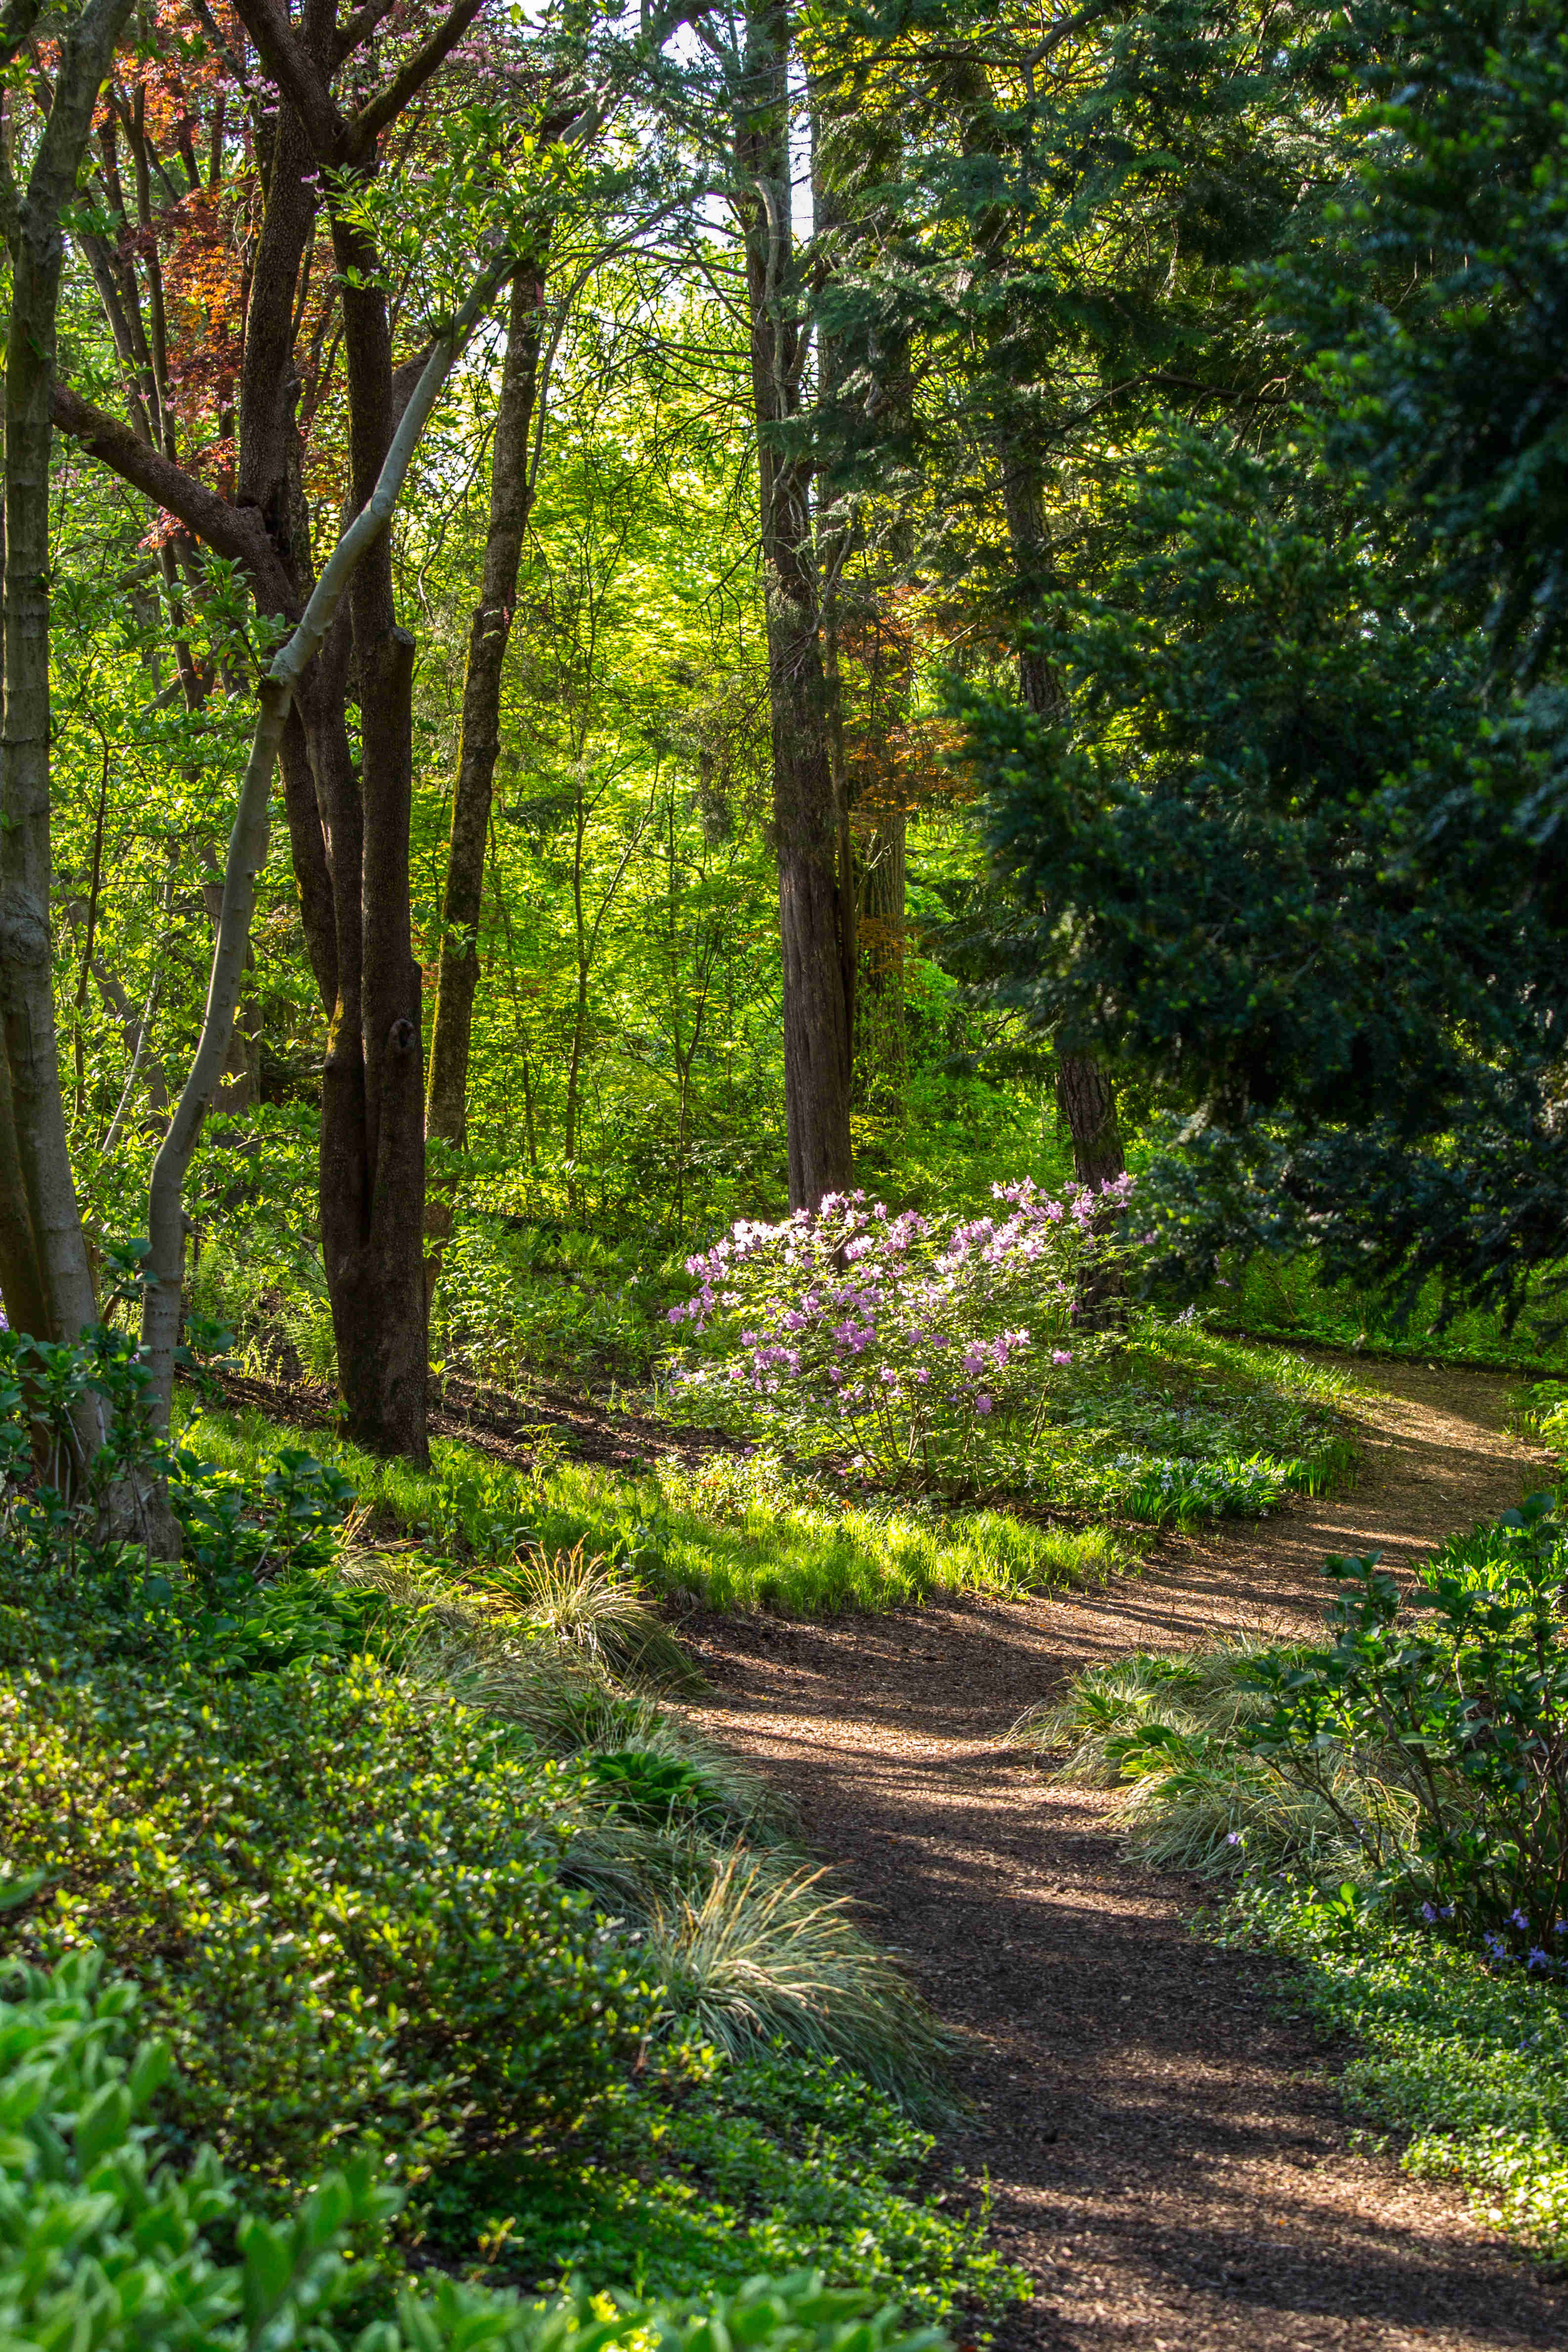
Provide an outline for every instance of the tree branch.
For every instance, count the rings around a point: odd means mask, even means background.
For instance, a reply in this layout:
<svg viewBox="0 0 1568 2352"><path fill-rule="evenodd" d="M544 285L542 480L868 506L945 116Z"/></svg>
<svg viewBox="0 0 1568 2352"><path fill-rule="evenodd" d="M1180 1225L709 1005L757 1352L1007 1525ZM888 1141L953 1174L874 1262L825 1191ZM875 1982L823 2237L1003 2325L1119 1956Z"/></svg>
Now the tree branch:
<svg viewBox="0 0 1568 2352"><path fill-rule="evenodd" d="M335 165L349 161L346 121L316 67L277 0L236 0L237 12L254 43L268 75L296 111L319 161Z"/></svg>
<svg viewBox="0 0 1568 2352"><path fill-rule="evenodd" d="M479 12L482 0L458 0L446 18L385 85L352 119L347 127L349 143L355 161L365 157L381 131L395 119L459 40Z"/></svg>
<svg viewBox="0 0 1568 2352"><path fill-rule="evenodd" d="M51 397L51 421L119 477L176 518L211 551L242 564L251 578L263 611L292 616L297 600L259 516L251 509L233 506L181 466L167 458L120 421L91 405L57 378Z"/></svg>
<svg viewBox="0 0 1568 2352"><path fill-rule="evenodd" d="M395 0L364 0L364 4L355 10L339 28L332 44L334 64L341 64L374 32L390 11Z"/></svg>

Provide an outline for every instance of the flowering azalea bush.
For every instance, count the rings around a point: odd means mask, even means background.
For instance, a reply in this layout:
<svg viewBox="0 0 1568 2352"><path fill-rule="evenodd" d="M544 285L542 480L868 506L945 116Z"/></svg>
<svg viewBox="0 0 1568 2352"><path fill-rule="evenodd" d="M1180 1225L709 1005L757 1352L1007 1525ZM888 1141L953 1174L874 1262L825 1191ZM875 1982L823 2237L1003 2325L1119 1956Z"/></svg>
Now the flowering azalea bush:
<svg viewBox="0 0 1568 2352"><path fill-rule="evenodd" d="M979 1437L1000 1423L1039 1426L1053 1374L1065 1370L1082 1343L1074 1334L1075 1300L1087 1263L1127 1253L1112 1228L1132 1188L1125 1177L1098 1191L1074 1185L1060 1199L1040 1192L1030 1180L993 1187L997 1213L966 1221L894 1213L859 1192L826 1195L819 1207L775 1224L741 1221L709 1251L687 1261L698 1287L668 1318L709 1345L677 1367L678 1383L711 1402L727 1398L757 1409L801 1440L845 1444L883 1479L961 1473L973 1466Z"/></svg>

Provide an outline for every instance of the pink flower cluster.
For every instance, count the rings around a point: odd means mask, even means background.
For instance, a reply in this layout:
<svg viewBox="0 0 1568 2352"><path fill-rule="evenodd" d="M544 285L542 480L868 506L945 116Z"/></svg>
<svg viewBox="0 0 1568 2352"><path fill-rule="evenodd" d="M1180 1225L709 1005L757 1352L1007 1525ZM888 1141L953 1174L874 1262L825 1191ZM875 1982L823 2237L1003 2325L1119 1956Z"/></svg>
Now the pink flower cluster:
<svg viewBox="0 0 1568 2352"><path fill-rule="evenodd" d="M777 1225L741 1220L726 1236L686 1262L695 1286L689 1300L668 1310L669 1322L710 1343L677 1375L694 1385L715 1381L767 1401L770 1412L802 1427L835 1423L855 1437L861 1452L889 1469L972 1439L976 1424L1037 1394L1046 1368L1069 1365L1071 1349L1050 1342L1069 1329L1077 1276L1087 1253L1115 1245L1107 1237L1132 1187L1129 1178L1097 1192L1072 1186L1061 1199L1044 1194L1028 1179L994 1189L998 1214L961 1221L929 1218L912 1210L895 1214L860 1192L826 1196L816 1213L801 1211Z"/></svg>

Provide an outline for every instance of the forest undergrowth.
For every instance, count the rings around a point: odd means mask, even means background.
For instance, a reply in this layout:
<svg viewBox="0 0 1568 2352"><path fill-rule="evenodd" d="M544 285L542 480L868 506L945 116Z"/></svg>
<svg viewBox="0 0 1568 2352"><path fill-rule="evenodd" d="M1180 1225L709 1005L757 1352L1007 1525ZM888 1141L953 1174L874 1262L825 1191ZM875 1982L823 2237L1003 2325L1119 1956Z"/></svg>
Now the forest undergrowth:
<svg viewBox="0 0 1568 2352"><path fill-rule="evenodd" d="M583 2277L669 2329L769 2273L777 2303L754 2312L758 2335L837 2338L962 2314L967 2333L1026 2289L930 2179L931 2123L949 2111L944 2035L895 1967L863 1934L762 1782L694 1730L667 1695L695 1681L683 1653L635 1591L593 1559L513 1548L510 1577L460 1580L427 1557L371 1549L342 1472L295 1448L241 1477L184 1445L164 1459L144 1425L71 1501L35 1475L41 1425L68 1444L71 1405L91 1384L116 1398L122 1432L137 1431L139 1370L109 1333L87 1350L47 1352L4 1337L0 1844L8 1878L7 2054L40 2024L62 2065L74 2032L93 2047L93 2114L149 2124L158 2160L191 2171L195 2216L220 2237L236 2210L328 2265L339 2327L376 2321L439 2336L538 2329L545 2306L485 2303L495 2289L539 2296ZM162 1468L185 1538L174 1567L104 1531L110 1486ZM69 2116L82 2180L121 2200L131 2233L147 2198L112 2152L142 2142L86 2123ZM53 2142L45 2134L5 2149L25 2200ZM458 2301L426 2310L419 2281L447 2278ZM302 2279L286 2263L269 2291L288 2303ZM133 2060L133 2033L164 2052Z"/></svg>

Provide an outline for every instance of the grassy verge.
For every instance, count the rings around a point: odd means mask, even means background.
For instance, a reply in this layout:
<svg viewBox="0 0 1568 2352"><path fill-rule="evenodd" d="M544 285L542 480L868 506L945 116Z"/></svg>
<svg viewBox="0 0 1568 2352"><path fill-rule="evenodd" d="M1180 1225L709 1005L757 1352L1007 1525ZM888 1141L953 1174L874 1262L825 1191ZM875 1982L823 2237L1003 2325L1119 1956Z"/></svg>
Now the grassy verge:
<svg viewBox="0 0 1568 2352"><path fill-rule="evenodd" d="M405 1539L437 1560L503 1577L521 1549L584 1549L631 1565L647 1591L669 1603L804 1616L889 1610L969 1591L1007 1596L1099 1580L1135 1559L1128 1542L1102 1525L1080 1528L1040 1525L1001 1509L945 1513L926 1506L845 1498L823 1482L793 1475L773 1456L717 1456L698 1470L663 1466L635 1477L563 1460L523 1473L455 1441L437 1440L428 1474L320 1435L311 1444L351 1481L377 1533ZM220 1468L252 1481L291 1435L259 1414L195 1410L186 1421L183 1440Z"/></svg>
<svg viewBox="0 0 1568 2352"><path fill-rule="evenodd" d="M1463 2183L1487 2221L1553 2259L1568 2257L1568 2005L1561 1993L1515 1974L1502 1979L1476 1955L1391 1925L1359 1919L1342 1906L1275 1890L1240 1898L1228 1916L1227 1939L1265 1943L1300 1964L1296 1991L1323 2031L1352 2034L1360 2047L1341 2080L1349 2109L1391 2140L1406 2172Z"/></svg>

